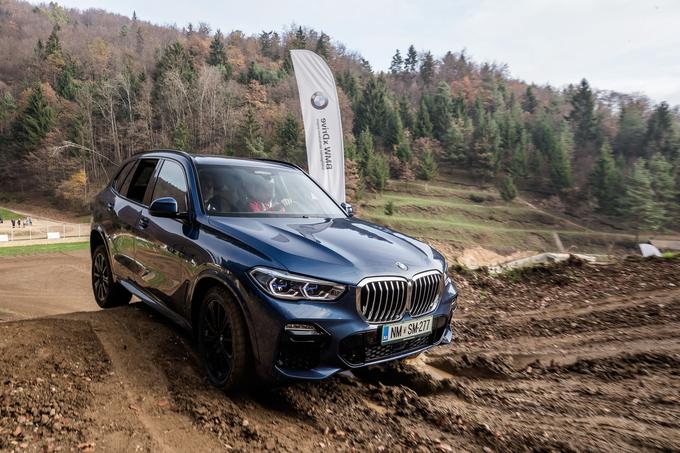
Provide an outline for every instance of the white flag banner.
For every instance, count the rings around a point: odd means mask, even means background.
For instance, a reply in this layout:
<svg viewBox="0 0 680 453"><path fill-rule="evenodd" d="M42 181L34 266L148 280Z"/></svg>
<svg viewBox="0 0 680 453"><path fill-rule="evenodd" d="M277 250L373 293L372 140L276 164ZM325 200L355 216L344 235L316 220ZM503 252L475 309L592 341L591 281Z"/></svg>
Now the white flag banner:
<svg viewBox="0 0 680 453"><path fill-rule="evenodd" d="M306 50L290 50L299 93L304 126L309 173L337 202L345 202L344 146L338 96L334 78L330 69L324 60L313 52Z"/></svg>

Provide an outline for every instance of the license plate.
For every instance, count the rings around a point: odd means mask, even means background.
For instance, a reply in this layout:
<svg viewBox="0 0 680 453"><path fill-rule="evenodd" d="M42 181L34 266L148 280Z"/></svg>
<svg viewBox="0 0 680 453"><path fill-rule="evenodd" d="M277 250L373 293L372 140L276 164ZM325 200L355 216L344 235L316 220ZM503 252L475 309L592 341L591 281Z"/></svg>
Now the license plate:
<svg viewBox="0 0 680 453"><path fill-rule="evenodd" d="M432 323L433 317L429 317L425 318L412 320L395 324L391 324L382 326L381 337L381 344L391 343L429 334L432 332Z"/></svg>

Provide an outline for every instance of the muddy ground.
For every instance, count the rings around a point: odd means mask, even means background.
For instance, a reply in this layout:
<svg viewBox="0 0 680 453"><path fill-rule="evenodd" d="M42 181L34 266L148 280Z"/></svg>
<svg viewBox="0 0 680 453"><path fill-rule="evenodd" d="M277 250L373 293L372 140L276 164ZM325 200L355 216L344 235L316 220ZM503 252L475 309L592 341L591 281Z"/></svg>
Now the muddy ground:
<svg viewBox="0 0 680 453"><path fill-rule="evenodd" d="M220 449L294 451L324 450L397 451L680 451L680 260L627 260L608 266L574 263L492 279L482 273L453 273L463 294L454 324L455 342L403 364L376 370L363 380L346 373L321 383L298 384L277 388L256 388L240 395L226 395L205 382L189 337L139 303L113 310L69 314L0 323L0 451L214 451ZM36 288L51 282L48 272L38 275ZM84 284L77 289L84 298L90 289ZM0 287L8 284L1 273Z"/></svg>

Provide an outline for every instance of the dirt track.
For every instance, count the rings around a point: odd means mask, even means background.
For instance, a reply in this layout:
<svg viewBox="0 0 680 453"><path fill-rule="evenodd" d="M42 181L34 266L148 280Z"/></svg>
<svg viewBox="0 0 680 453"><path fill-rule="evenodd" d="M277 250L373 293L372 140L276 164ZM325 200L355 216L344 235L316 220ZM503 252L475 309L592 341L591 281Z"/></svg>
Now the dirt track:
<svg viewBox="0 0 680 453"><path fill-rule="evenodd" d="M205 383L188 337L140 304L113 310L71 314L0 324L0 450L49 450L55 447L102 451L209 451L218 449L298 451L302 450L541 451L676 451L680 449L680 260L628 261L604 268L574 264L495 280L480 274L457 275L463 296L455 325L456 341L410 363L375 371L367 381L346 374L318 384L299 384L277 389L261 389L237 396L227 396ZM90 295L86 279L74 272L79 286L68 284L64 274L38 271L35 284L36 307L48 307L50 299L41 287L70 288L80 310ZM34 272L41 261L47 266L87 268L87 256L44 257L31 263ZM5 259L0 259L0 292L6 287ZM5 292L1 292L0 306L5 305Z"/></svg>

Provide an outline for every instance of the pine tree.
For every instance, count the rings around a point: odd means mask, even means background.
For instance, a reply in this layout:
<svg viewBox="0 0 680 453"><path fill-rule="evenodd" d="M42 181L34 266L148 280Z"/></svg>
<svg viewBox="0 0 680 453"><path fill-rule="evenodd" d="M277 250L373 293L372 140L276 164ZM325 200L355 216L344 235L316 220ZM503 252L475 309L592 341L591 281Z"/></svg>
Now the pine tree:
<svg viewBox="0 0 680 453"><path fill-rule="evenodd" d="M186 125L183 122L173 129L172 134L172 145L175 149L185 151L191 151L190 145L191 141L191 133Z"/></svg>
<svg viewBox="0 0 680 453"><path fill-rule="evenodd" d="M417 53L414 46L410 45L408 49L406 58L404 62L404 69L409 72L414 73L416 69L417 61Z"/></svg>
<svg viewBox="0 0 680 453"><path fill-rule="evenodd" d="M433 136L440 141L443 141L445 135L450 127L452 119L452 106L451 91L449 85L445 82L441 82L437 85L437 89L432 102L432 109L430 117L431 119Z"/></svg>
<svg viewBox="0 0 680 453"><path fill-rule="evenodd" d="M227 57L223 40L223 36L220 30L218 29L214 36L209 48L209 53L207 58L206 63L211 66L227 66Z"/></svg>
<svg viewBox="0 0 680 453"><path fill-rule="evenodd" d="M368 169L368 180L372 187L379 191L384 190L389 176L389 165L387 157L381 153L373 153L369 158L367 165Z"/></svg>
<svg viewBox="0 0 680 453"><path fill-rule="evenodd" d="M429 147L426 147L421 157L420 158L420 162L418 176L419 178L427 181L431 181L436 177L438 166L433 154Z"/></svg>
<svg viewBox="0 0 680 453"><path fill-rule="evenodd" d="M37 84L32 91L26 108L18 118L15 129L15 140L20 148L26 150L31 150L36 148L52 128L55 116L53 109L48 104L41 86Z"/></svg>
<svg viewBox="0 0 680 453"><path fill-rule="evenodd" d="M359 89L357 80L353 73L348 70L344 71L346 72L340 73L337 77L337 83L343 90L347 95L353 102L353 105L356 105L356 101L358 94Z"/></svg>
<svg viewBox="0 0 680 453"><path fill-rule="evenodd" d="M249 106L246 110L243 118L239 126L238 135L238 143L240 148L237 152L237 155L247 155L259 149L257 145L262 139L260 132L260 125L257 120L253 108Z"/></svg>
<svg viewBox="0 0 680 453"><path fill-rule="evenodd" d="M599 158L595 163L591 177L591 182L592 192L597 202L599 212L612 214L618 211L618 203L622 188L621 174L615 163L611 149L607 142L601 148Z"/></svg>
<svg viewBox="0 0 680 453"><path fill-rule="evenodd" d="M388 108L386 96L386 90L385 80L381 77L371 77L366 84L360 97L358 97L354 105L354 117L353 130L356 136L367 128L374 136L382 137L385 132L387 121Z"/></svg>
<svg viewBox="0 0 680 453"><path fill-rule="evenodd" d="M415 118L412 110L411 105L408 100L403 96L399 101L399 113L403 127L409 130L413 131L415 123Z"/></svg>
<svg viewBox="0 0 680 453"><path fill-rule="evenodd" d="M403 60L400 53L399 49L396 49L395 55L392 58L391 64L389 68L391 74L396 75L401 73L403 69Z"/></svg>
<svg viewBox="0 0 680 453"><path fill-rule="evenodd" d="M501 179L498 189L502 199L507 202L514 200L517 196L517 190L514 183L512 176L507 175Z"/></svg>
<svg viewBox="0 0 680 453"><path fill-rule="evenodd" d="M429 51L425 53L425 54L421 62L420 69L420 75L422 80L425 85L429 85L433 82L435 74L435 62L432 53Z"/></svg>
<svg viewBox="0 0 680 453"><path fill-rule="evenodd" d="M461 125L458 120L452 120L442 141L442 145L446 153L446 157L456 164L464 164L466 159L466 150L467 146L465 136Z"/></svg>
<svg viewBox="0 0 680 453"><path fill-rule="evenodd" d="M293 41L291 45L291 49L305 49L307 45L307 37L305 32L300 25L295 33Z"/></svg>
<svg viewBox="0 0 680 453"><path fill-rule="evenodd" d="M501 141L498 125L492 115L485 112L477 101L475 126L469 151L468 158L468 162L474 173L482 179L491 179L495 173L495 167L494 163L497 159Z"/></svg>
<svg viewBox="0 0 680 453"><path fill-rule="evenodd" d="M618 126L618 131L614 143L614 149L616 153L625 156L626 158L639 157L643 155L646 127L643 116L643 109L640 105L630 104L622 107L619 117Z"/></svg>
<svg viewBox="0 0 680 453"><path fill-rule="evenodd" d="M368 176L368 171L369 163L372 157L375 153L374 148L373 136L368 129L364 129L359 135L357 139L357 159L359 166L359 171L362 176Z"/></svg>
<svg viewBox="0 0 680 453"><path fill-rule="evenodd" d="M536 110L538 106L538 101L535 95L534 95L532 87L528 86L525 92L524 96L522 100L522 109L526 112L533 114Z"/></svg>
<svg viewBox="0 0 680 453"><path fill-rule="evenodd" d="M166 75L170 71L176 71L185 84L190 85L196 79L197 75L192 56L187 51L177 40L175 42L166 47L157 64L154 79L154 86L152 92L152 97L156 100L161 99L161 87Z"/></svg>
<svg viewBox="0 0 680 453"><path fill-rule="evenodd" d="M680 137L674 123L673 116L669 106L666 102L661 102L654 110L648 121L646 136L645 138L647 151L649 155L656 153L661 153L667 158L673 160L680 156Z"/></svg>
<svg viewBox="0 0 680 453"><path fill-rule="evenodd" d="M45 45L45 56L51 56L61 58L62 56L62 50L60 40L58 34L60 28L58 24L55 24L49 37Z"/></svg>
<svg viewBox="0 0 680 453"><path fill-rule="evenodd" d="M322 56L326 60L328 60L330 52L330 40L329 36L322 32L319 37L316 44L315 51L318 55Z"/></svg>
<svg viewBox="0 0 680 453"><path fill-rule="evenodd" d="M282 159L290 162L301 163L303 159L301 141L301 133L300 126L295 116L289 111L277 128L276 135L276 142L279 147Z"/></svg>
<svg viewBox="0 0 680 453"><path fill-rule="evenodd" d="M565 125L555 126L546 113L541 113L534 127L533 134L533 142L542 157L539 160L547 165L547 175L550 181L550 189L556 192L560 192L572 186L572 179L571 162L569 154L570 140L568 133L568 129Z"/></svg>
<svg viewBox="0 0 680 453"><path fill-rule="evenodd" d="M663 207L655 201L655 195L652 186L650 173L643 158L639 158L634 164L630 175L627 180L625 196L624 200L625 204L625 216L638 233L643 230L657 230L664 222L665 211Z"/></svg>
<svg viewBox="0 0 680 453"><path fill-rule="evenodd" d="M661 205L669 214L678 210L676 184L673 166L661 153L656 153L649 160L648 165L651 181L651 185L655 195L655 201Z"/></svg>
<svg viewBox="0 0 680 453"><path fill-rule="evenodd" d="M394 108L389 108L387 115L386 128L384 132L384 144L387 150L392 150L405 140L404 131L399 113Z"/></svg>
<svg viewBox="0 0 680 453"><path fill-rule="evenodd" d="M557 146L550 155L549 164L550 162L550 174L554 187L559 191L563 191L572 187L573 183L573 174L571 160L571 155L573 148L573 134L564 120L558 132L558 139Z"/></svg>
<svg viewBox="0 0 680 453"><path fill-rule="evenodd" d="M407 163L411 161L412 157L412 150L408 140L404 140L398 144L396 151L396 156L401 163Z"/></svg>
<svg viewBox="0 0 680 453"><path fill-rule="evenodd" d="M55 91L62 97L71 101L74 101L76 96L77 88L75 81L75 68L73 64L69 63L63 67L61 71L57 75L55 86Z"/></svg>
<svg viewBox="0 0 680 453"><path fill-rule="evenodd" d="M574 132L574 136L577 146L582 147L596 139L597 134L596 131L597 124L595 116L595 100L591 89L585 77L572 95L570 101L572 106L572 110L568 117L572 125Z"/></svg>
<svg viewBox="0 0 680 453"><path fill-rule="evenodd" d="M422 137L431 138L432 136L432 124L430 119L429 110L427 106L427 101L425 96L423 96L420 103L420 107L417 114L416 121L414 128L414 136L418 138Z"/></svg>
<svg viewBox="0 0 680 453"><path fill-rule="evenodd" d="M522 128L519 141L513 148L510 166L510 173L513 177L513 179L525 178L527 176L528 172L529 138L526 129Z"/></svg>
<svg viewBox="0 0 680 453"><path fill-rule="evenodd" d="M260 52L265 56L269 58L274 58L273 50L274 46L273 38L274 32L272 31L262 31L258 37L258 41L260 46Z"/></svg>

